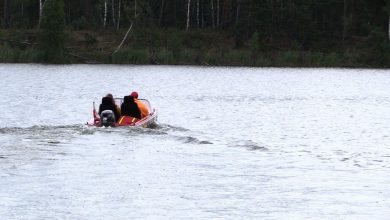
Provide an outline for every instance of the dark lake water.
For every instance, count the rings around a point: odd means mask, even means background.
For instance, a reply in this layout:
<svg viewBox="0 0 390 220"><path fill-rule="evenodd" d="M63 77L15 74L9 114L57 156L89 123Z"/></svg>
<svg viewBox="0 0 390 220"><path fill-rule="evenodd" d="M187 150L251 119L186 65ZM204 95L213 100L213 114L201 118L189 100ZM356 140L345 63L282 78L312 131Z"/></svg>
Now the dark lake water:
<svg viewBox="0 0 390 220"><path fill-rule="evenodd" d="M248 68L220 68L161 66L70 65L57 66L0 64L0 219L389 219L390 212L390 70L350 69ZM158 111L158 127L153 129L127 128L89 128L84 125L92 116L92 101L99 102L102 96L109 92L120 98L134 90L138 91L140 98L147 98Z"/></svg>

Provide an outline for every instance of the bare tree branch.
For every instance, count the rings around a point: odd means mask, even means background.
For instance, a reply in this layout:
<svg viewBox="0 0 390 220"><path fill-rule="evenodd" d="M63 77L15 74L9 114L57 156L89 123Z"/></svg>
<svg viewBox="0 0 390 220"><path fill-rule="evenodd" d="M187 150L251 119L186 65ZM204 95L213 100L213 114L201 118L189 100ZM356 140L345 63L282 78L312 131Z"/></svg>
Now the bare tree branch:
<svg viewBox="0 0 390 220"><path fill-rule="evenodd" d="M121 48L126 39L132 28L133 24L133 22L131 22L131 24L122 41L118 47L111 55L113 55L118 52Z"/></svg>

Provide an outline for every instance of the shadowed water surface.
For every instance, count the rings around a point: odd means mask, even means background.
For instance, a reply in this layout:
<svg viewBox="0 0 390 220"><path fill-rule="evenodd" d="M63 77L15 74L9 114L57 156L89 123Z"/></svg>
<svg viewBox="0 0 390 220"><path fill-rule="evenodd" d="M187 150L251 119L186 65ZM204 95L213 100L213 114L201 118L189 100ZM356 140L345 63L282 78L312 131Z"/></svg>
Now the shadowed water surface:
<svg viewBox="0 0 390 220"><path fill-rule="evenodd" d="M0 69L0 108L0 215L2 219L284 219L387 219L390 214L390 135L390 72L385 70L241 68L212 68L153 66L72 65L67 66L11 65L1 64ZM98 102L108 91L119 97L129 94L132 90L137 90L141 97L149 99L158 112L158 126L152 129L130 128L90 128L84 125L91 117L92 101Z"/></svg>

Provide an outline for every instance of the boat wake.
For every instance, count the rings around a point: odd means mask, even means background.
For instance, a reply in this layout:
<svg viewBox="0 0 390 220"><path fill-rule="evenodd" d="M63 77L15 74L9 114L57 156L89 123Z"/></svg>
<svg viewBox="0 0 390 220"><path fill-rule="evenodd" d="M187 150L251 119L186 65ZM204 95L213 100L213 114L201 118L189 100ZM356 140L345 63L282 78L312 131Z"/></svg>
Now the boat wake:
<svg viewBox="0 0 390 220"><path fill-rule="evenodd" d="M250 151L268 151L269 149L269 147L265 146L262 144L257 143L251 140L240 140L232 143L228 144L229 147L233 147L244 148Z"/></svg>
<svg viewBox="0 0 390 220"><path fill-rule="evenodd" d="M43 136L48 135L68 136L79 135L91 135L99 132L104 133L130 133L137 134L135 133L144 134L163 134L165 133L153 128L128 127L119 127L115 128L109 127L92 127L80 124L76 124L74 125L62 125L56 126L40 125L36 125L28 127L4 127L0 128L0 134L11 135L38 135Z"/></svg>
<svg viewBox="0 0 390 220"><path fill-rule="evenodd" d="M205 140L200 140L197 138L190 136L176 136L176 139L180 141L184 141L182 142L186 143L203 144L213 144L212 142Z"/></svg>
<svg viewBox="0 0 390 220"><path fill-rule="evenodd" d="M64 125L58 126L34 125L36 126L26 127L4 127L0 128L0 134L15 135L35 134L44 135L48 133L54 134L65 135L82 133L85 129L85 125Z"/></svg>
<svg viewBox="0 0 390 220"><path fill-rule="evenodd" d="M168 134L174 139L186 144L213 144L211 141L207 140L202 140L199 138L194 136L199 136L194 134L194 132L189 129L183 127L175 126L167 124L160 124L155 128L158 130Z"/></svg>
<svg viewBox="0 0 390 220"><path fill-rule="evenodd" d="M127 137L158 136L166 136L166 138L175 140L185 144L213 144L211 141L200 138L201 134L197 134L189 129L182 127L165 124L157 124L153 128L131 127L93 127L80 124L76 124L72 125L62 125L56 126L38 125L27 127L4 127L0 128L0 133L4 137L0 139L6 139L7 137L13 140L33 140L45 143L51 145L57 145L85 135L99 135L97 136L106 135L118 135L121 137ZM95 138L88 138L92 140Z"/></svg>
<svg viewBox="0 0 390 220"><path fill-rule="evenodd" d="M186 132L190 131L189 129L182 127L175 126L167 124L157 124L155 128L155 129L167 132L171 131L176 132Z"/></svg>

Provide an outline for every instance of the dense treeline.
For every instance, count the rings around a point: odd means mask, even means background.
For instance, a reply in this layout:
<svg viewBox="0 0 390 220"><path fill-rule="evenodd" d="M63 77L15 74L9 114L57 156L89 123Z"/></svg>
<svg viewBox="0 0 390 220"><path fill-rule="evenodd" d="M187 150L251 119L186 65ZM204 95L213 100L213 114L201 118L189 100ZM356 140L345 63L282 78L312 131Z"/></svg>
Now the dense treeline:
<svg viewBox="0 0 390 220"><path fill-rule="evenodd" d="M149 28L196 33L224 33L231 41L232 49L245 49L252 50L251 58L258 56L253 51L254 47L258 52L281 51L285 50L294 51L315 51L344 53L351 49L351 45L360 45L381 54L373 55L372 60L381 58L380 65L385 65L388 60L390 33L390 0L76 0L63 0L64 23L69 30L81 30L100 31L105 30L114 31L128 28L133 23L136 28L141 29ZM0 7L2 13L1 20L3 29L39 29L43 11L48 1L61 1L59 0L1 0Z"/></svg>

